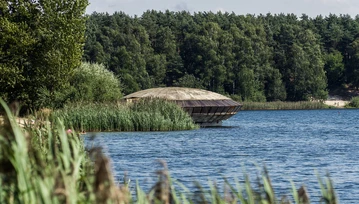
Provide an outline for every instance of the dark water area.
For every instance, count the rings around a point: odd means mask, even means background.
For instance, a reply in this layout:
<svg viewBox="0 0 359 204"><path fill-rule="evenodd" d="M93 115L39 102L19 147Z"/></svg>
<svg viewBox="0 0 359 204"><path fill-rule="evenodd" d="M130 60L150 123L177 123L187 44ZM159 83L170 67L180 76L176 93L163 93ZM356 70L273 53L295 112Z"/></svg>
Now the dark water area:
<svg viewBox="0 0 359 204"><path fill-rule="evenodd" d="M102 133L98 133L94 142L86 138L87 145L100 145L111 159L116 179L121 180L125 174L131 180L130 185L134 187L137 180L146 192L157 180L155 171L161 168L157 160L161 159L166 161L172 177L191 189L195 187L194 181L198 182L206 188L210 181L215 181L221 188L225 176L232 184L237 179L242 182L244 170L250 175L251 181L255 185L256 177L265 163L267 167L277 196L287 195L291 198L291 179L298 189L303 183L307 188L312 202L318 203L320 198L320 191L316 171L324 180L326 173L329 173L339 198L340 203L359 203L359 110L352 110L307 110L285 111L243 111L223 123L224 128L204 128L192 131L162 132Z"/></svg>

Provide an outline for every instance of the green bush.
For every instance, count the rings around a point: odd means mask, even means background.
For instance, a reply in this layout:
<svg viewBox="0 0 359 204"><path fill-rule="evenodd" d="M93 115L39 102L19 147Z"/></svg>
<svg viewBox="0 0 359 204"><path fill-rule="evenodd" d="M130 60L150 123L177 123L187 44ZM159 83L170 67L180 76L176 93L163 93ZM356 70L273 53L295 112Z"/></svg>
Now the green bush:
<svg viewBox="0 0 359 204"><path fill-rule="evenodd" d="M36 108L43 108L45 107L55 109L63 108L65 104L69 103L80 102L110 102L119 100L122 96L121 89L121 84L118 78L110 71L106 69L103 65L99 64L92 64L85 62L83 62L80 67L75 69L72 77L70 77L70 81L57 91L51 92L47 89L43 87L38 90L39 94L36 103Z"/></svg>
<svg viewBox="0 0 359 204"><path fill-rule="evenodd" d="M71 102L80 101L93 102L116 101L122 97L121 89L121 85L119 79L110 71L105 68L104 65L98 64L92 64L85 62L74 71L74 75L71 79L70 83L75 89L74 97Z"/></svg>
<svg viewBox="0 0 359 204"><path fill-rule="evenodd" d="M351 108L359 108L359 96L355 97L353 97L350 102L346 105L346 107Z"/></svg>

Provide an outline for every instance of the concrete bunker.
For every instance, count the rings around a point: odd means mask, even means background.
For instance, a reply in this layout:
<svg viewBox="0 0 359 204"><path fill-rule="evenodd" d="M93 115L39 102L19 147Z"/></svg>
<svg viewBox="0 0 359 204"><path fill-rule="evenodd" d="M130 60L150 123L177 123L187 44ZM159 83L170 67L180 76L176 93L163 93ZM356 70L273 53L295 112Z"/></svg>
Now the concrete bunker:
<svg viewBox="0 0 359 204"><path fill-rule="evenodd" d="M153 88L140 91L130 94L123 98L127 101L132 101L137 100L143 98L161 98L167 100L172 101L184 109L193 119L195 123L197 123L201 126L222 126L222 121L231 117L237 113L243 105L227 97L217 93L205 90L192 88L174 87L167 87L165 88Z"/></svg>

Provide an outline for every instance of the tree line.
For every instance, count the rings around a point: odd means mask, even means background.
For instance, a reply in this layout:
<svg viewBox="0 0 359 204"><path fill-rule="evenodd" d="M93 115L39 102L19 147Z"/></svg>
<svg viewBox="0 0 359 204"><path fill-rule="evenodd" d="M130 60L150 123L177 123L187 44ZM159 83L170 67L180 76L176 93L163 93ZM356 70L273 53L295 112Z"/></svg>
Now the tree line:
<svg viewBox="0 0 359 204"><path fill-rule="evenodd" d="M85 14L88 0L64 0L30 1L8 0L0 2L0 97L8 102L20 101L27 110L45 107L60 107L67 102L82 101L100 101L116 100L123 95L147 88L169 86L181 86L205 89L228 95L240 101L297 101L326 98L329 90L335 90L345 85L354 88L359 87L359 17L352 18L348 15L333 15L311 18L305 15L299 17L293 14L239 15L232 13L222 13L202 12L196 13L146 10L140 17L136 16L132 17L122 12L112 14L102 13ZM103 80L108 76L110 80Z"/></svg>
<svg viewBox="0 0 359 204"><path fill-rule="evenodd" d="M359 84L359 17L353 18L348 15L336 15L332 14L326 17L320 16L311 18L304 14L299 17L293 14L239 15L232 13L224 13L200 12L192 14L186 11L178 12L149 10L140 17L136 16L132 17L122 12L117 12L111 15L106 13L94 13L88 16L86 27L86 39L83 60L103 64L122 80L124 95L143 89L162 86L181 86L201 88L232 96L243 101L296 101L327 98L328 90L334 90L346 85L356 88Z"/></svg>

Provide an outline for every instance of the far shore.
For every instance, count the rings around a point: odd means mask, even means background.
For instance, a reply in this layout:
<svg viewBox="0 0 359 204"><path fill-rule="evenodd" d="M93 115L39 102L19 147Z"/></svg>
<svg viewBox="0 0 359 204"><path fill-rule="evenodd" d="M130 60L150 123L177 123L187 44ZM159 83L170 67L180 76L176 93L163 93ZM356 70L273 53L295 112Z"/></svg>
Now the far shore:
<svg viewBox="0 0 359 204"><path fill-rule="evenodd" d="M325 103L324 104L328 105L328 106L340 108L345 108L345 104L346 105L351 101L343 100L327 100L323 102ZM19 124L19 125L23 127L26 125L24 124L30 124L35 122L32 120L28 121L30 120L26 118L21 118L17 117L16 120ZM3 117L4 116L0 115L0 124L4 123L3 122Z"/></svg>
<svg viewBox="0 0 359 204"><path fill-rule="evenodd" d="M344 108L346 104L347 104L351 101L341 100L327 100L323 102L325 103L324 104L331 106L340 108Z"/></svg>

